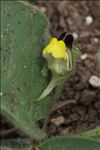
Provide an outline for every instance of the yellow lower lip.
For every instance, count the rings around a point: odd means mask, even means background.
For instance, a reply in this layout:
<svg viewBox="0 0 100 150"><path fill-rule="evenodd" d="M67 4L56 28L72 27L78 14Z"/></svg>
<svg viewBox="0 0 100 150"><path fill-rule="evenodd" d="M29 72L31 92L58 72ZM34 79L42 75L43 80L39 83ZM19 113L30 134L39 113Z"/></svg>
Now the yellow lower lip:
<svg viewBox="0 0 100 150"><path fill-rule="evenodd" d="M67 52L67 48L63 40L58 41L58 39L56 38L52 38L49 43L43 50L43 55L47 54L47 53L51 54L54 58L62 58L66 59L68 56Z"/></svg>

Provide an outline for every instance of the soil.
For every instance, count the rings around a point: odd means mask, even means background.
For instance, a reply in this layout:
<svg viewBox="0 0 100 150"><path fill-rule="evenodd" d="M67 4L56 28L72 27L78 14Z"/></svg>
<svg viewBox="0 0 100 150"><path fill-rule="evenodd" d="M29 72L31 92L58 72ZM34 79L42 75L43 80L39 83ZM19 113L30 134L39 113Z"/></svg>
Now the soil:
<svg viewBox="0 0 100 150"><path fill-rule="evenodd" d="M99 0L89 1L77 1L79 0L73 1L72 0L66 1L44 1L40 0L36 1L35 2L35 3L47 16L50 22L49 27L49 31L52 36L59 36L59 34L65 31L69 32L67 33L72 33L74 37L74 45L78 47L81 54L80 58L77 62L76 68L75 70L69 79L63 85L60 98L56 101L53 107L52 112L50 116L47 128L47 132L48 136L60 135L64 135L73 133L77 133L85 131L96 127L100 125L100 87L96 87L90 84L90 78L94 75L98 77L100 77L100 73L96 68L96 59L95 55L96 53L100 48L100 2ZM16 132L16 130L11 124L10 126L4 117L1 117L1 122L3 130L5 125L7 129L11 129L13 127L13 132L10 132L7 137L9 136L12 137L14 132L15 132L15 138L20 133Z"/></svg>

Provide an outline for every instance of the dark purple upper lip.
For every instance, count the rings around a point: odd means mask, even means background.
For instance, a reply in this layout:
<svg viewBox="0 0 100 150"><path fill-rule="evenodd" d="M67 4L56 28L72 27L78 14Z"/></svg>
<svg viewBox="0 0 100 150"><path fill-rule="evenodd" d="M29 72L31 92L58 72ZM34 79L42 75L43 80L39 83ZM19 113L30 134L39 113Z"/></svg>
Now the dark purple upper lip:
<svg viewBox="0 0 100 150"><path fill-rule="evenodd" d="M64 32L59 36L58 40L63 40L68 48L71 50L72 50L73 38L74 37L70 34L66 34L68 33Z"/></svg>
<svg viewBox="0 0 100 150"><path fill-rule="evenodd" d="M67 33L65 32L64 32L59 36L58 40L62 40L66 37Z"/></svg>

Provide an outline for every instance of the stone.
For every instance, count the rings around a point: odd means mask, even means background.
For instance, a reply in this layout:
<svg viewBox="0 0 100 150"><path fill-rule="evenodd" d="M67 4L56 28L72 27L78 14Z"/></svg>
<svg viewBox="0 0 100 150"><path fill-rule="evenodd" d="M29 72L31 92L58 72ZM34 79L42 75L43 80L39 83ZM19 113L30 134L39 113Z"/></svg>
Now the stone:
<svg viewBox="0 0 100 150"><path fill-rule="evenodd" d="M86 20L86 24L89 25L93 23L93 17L92 16L88 16L84 19Z"/></svg>
<svg viewBox="0 0 100 150"><path fill-rule="evenodd" d="M59 116L56 118L54 118L49 121L56 126L57 127L58 127L64 123L65 119L63 116Z"/></svg>
<svg viewBox="0 0 100 150"><path fill-rule="evenodd" d="M94 75L92 75L89 80L89 83L94 87L100 87L100 78Z"/></svg>

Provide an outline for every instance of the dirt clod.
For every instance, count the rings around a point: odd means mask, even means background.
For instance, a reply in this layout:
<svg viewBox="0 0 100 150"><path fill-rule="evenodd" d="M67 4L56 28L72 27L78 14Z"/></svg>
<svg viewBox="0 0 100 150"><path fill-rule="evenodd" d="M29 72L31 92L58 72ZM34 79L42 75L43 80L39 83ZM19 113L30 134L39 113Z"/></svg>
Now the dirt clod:
<svg viewBox="0 0 100 150"><path fill-rule="evenodd" d="M57 127L58 127L64 123L65 119L63 116L59 116L56 118L54 118L49 121L56 126Z"/></svg>
<svg viewBox="0 0 100 150"><path fill-rule="evenodd" d="M93 91L87 90L89 91L86 90L81 93L82 95L82 96L80 100L81 104L88 106L92 104L96 99L96 93ZM83 95L84 95L84 96L83 97Z"/></svg>

